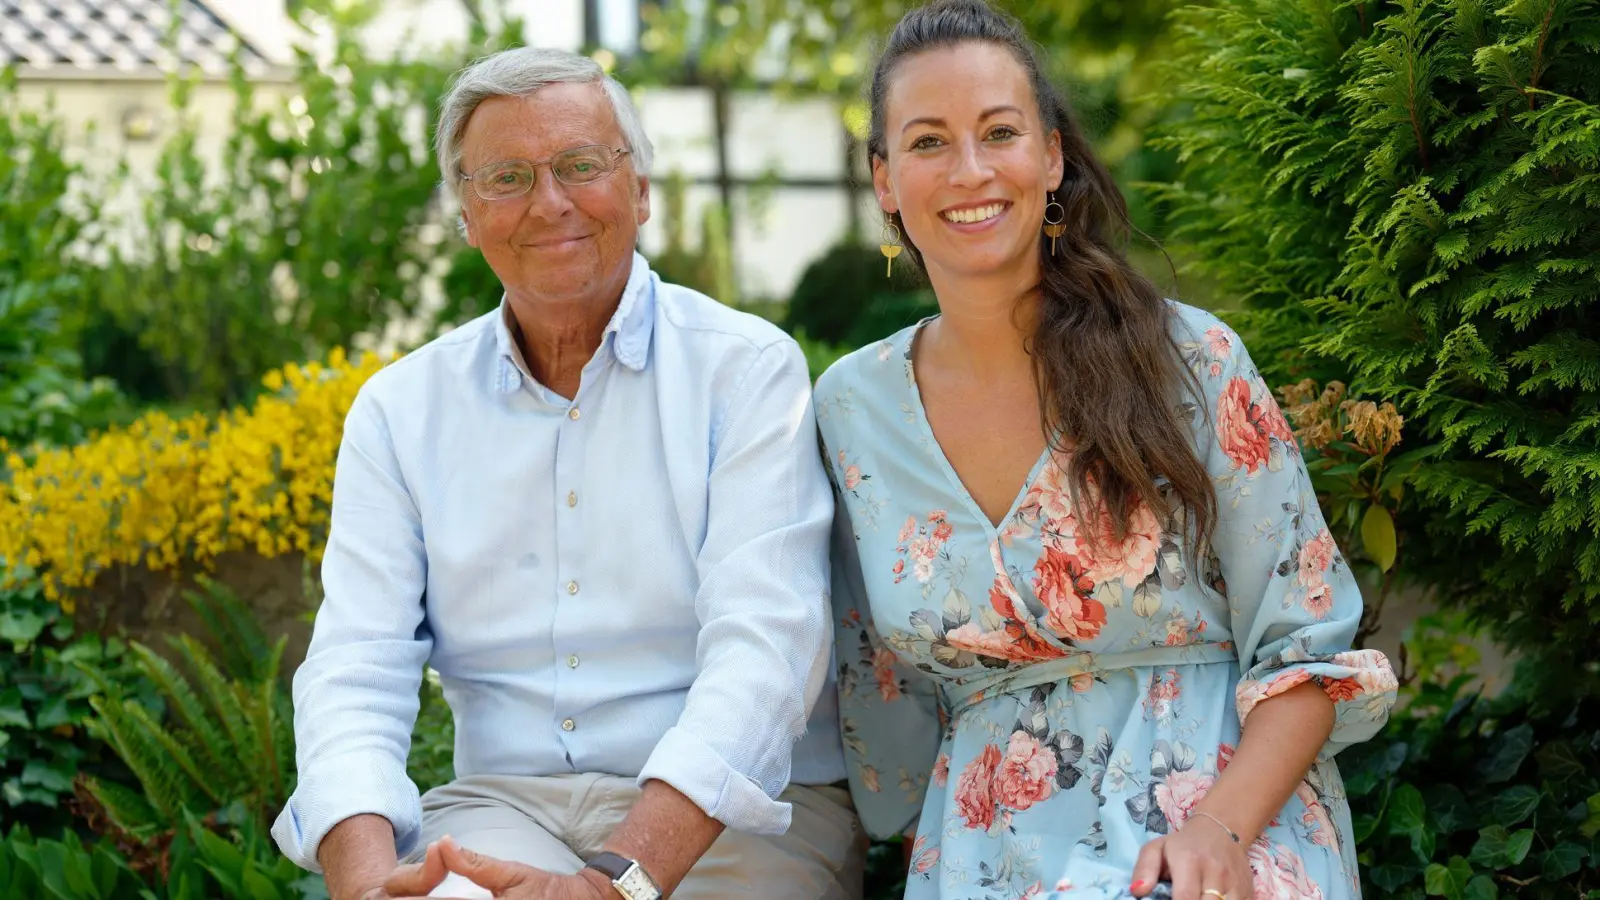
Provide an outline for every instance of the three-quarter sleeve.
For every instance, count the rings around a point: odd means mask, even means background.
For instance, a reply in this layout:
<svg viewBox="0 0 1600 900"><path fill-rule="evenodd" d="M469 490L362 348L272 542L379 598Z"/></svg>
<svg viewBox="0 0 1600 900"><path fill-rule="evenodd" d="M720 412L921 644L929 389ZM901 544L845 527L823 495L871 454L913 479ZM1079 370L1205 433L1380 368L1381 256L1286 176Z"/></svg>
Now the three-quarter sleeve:
<svg viewBox="0 0 1600 900"><path fill-rule="evenodd" d="M422 831L419 791L407 774L406 763L419 703L419 686L433 643L423 622L427 565L419 513L404 483L388 427L377 403L364 390L356 399L347 417L335 470L330 534L322 566L323 596L306 659L294 674L293 687L298 784L271 832L285 855L303 868L321 872L317 857L321 840L337 823L357 814L380 814L392 823L399 855L412 851Z"/></svg>
<svg viewBox="0 0 1600 900"><path fill-rule="evenodd" d="M826 594L828 529L833 510L825 475L815 456L815 424L805 360L796 344L785 340L763 349L741 380L717 437L710 477L708 531L695 562L701 581L694 603L699 622L696 675L680 719L658 742L637 778L640 784L655 778L676 788L709 815L733 829L756 834L782 834L790 826L791 806L776 799L789 783L794 746L826 681L829 637Z"/></svg>
<svg viewBox="0 0 1600 900"><path fill-rule="evenodd" d="M841 728L851 794L865 831L876 840L908 832L922 809L930 771L934 770L942 733L938 696L933 680L903 661L880 639L874 627L854 534L843 497L837 500L832 542L832 601Z"/></svg>
<svg viewBox="0 0 1600 900"><path fill-rule="evenodd" d="M1345 746L1371 738L1383 726L1395 701L1397 681L1389 662L1380 651L1351 649L1364 607L1358 585L1325 522L1299 448L1285 418L1237 335L1215 319L1201 324L1198 372L1206 409L1196 411L1203 435L1202 457L1215 483L1219 513L1212 546L1222 570L1232 615L1232 632L1244 671L1235 696L1241 724L1260 702L1308 681L1317 685L1336 703L1335 727L1320 756L1326 759Z"/></svg>

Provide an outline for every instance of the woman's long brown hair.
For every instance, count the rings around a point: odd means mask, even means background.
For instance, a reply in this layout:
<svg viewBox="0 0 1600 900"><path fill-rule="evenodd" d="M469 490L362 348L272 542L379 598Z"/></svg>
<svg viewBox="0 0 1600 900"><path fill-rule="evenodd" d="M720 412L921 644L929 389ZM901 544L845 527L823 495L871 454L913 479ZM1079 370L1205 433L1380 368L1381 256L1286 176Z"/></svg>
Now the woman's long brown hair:
<svg viewBox="0 0 1600 900"><path fill-rule="evenodd" d="M978 0L939 0L909 12L895 27L877 64L871 87L871 123L867 149L878 159L886 160L885 101L898 64L912 55L969 42L989 43L1006 48L1028 72L1045 129L1059 131L1065 167L1055 199L1064 208L1066 229L1054 254L1041 229L1041 304L1030 346L1044 432L1053 449L1070 457L1067 476L1075 499L1099 496L1109 514L1115 539L1122 541L1141 500L1164 522L1168 510L1157 480L1166 480L1183 507L1182 523L1189 531L1191 552L1207 546L1218 509L1211 478L1197 456L1178 410L1195 381L1183 364L1171 330L1173 310L1155 286L1132 267L1122 248L1132 228L1121 192L1093 152L1065 98L1043 75L1036 47L1018 22ZM908 254L921 266L922 254L907 236ZM891 219L906 234L896 214Z"/></svg>

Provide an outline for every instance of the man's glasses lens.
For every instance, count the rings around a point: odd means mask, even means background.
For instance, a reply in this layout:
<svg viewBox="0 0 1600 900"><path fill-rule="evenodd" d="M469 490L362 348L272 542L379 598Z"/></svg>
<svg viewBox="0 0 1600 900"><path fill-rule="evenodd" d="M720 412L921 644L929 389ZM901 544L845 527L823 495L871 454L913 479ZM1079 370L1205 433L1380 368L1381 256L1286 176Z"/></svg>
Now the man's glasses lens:
<svg viewBox="0 0 1600 900"><path fill-rule="evenodd" d="M536 181L535 165L519 160L509 160L480 167L471 177L475 191L485 200L511 199L528 192ZM570 185L588 184L605 177L613 171L618 153L602 144L565 151L549 161L552 173L561 182Z"/></svg>

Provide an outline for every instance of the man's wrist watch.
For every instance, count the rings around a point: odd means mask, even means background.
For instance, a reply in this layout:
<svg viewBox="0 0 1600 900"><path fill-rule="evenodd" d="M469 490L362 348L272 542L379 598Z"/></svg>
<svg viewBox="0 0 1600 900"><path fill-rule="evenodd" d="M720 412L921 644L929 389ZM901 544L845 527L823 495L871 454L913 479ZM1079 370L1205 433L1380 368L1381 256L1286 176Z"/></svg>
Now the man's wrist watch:
<svg viewBox="0 0 1600 900"><path fill-rule="evenodd" d="M627 900L660 900L662 893L651 877L637 862L612 852L602 852L587 862L586 867L594 869L608 877L613 887Z"/></svg>

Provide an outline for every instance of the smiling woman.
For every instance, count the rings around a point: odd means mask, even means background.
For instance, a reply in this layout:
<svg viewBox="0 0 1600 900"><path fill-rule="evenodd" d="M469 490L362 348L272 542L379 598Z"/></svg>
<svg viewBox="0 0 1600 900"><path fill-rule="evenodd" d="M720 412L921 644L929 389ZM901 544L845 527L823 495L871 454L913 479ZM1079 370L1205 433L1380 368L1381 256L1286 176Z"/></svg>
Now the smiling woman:
<svg viewBox="0 0 1600 900"><path fill-rule="evenodd" d="M873 78L870 144L876 199L933 285L940 313L840 360L816 382L818 418L841 509L833 577L841 717L854 795L868 831L881 838L916 827L905 894L909 900L987 900L992 897L1116 900L1157 895L1160 881L1180 900L1358 896L1349 811L1332 753L1377 731L1394 699L1395 678L1382 654L1349 647L1363 602L1324 522L1293 436L1239 338L1209 314L1164 298L1127 263L1122 244L1129 227L1122 196L1090 150L1064 100L1041 76L1037 53L1018 25L978 0L937 0L910 13L896 26Z"/></svg>

